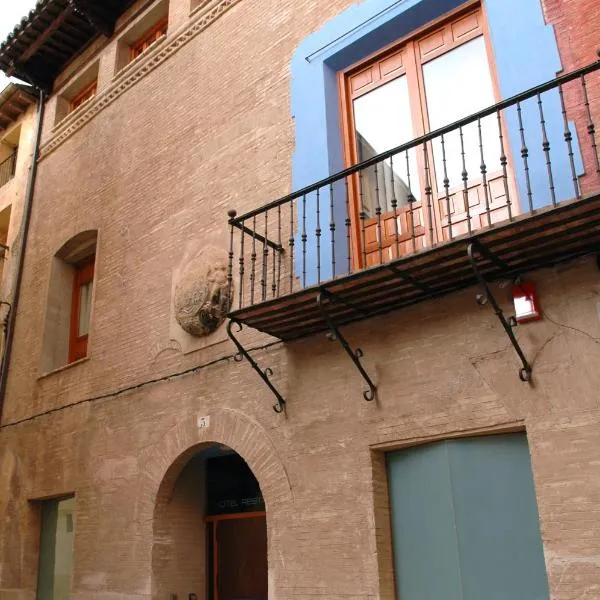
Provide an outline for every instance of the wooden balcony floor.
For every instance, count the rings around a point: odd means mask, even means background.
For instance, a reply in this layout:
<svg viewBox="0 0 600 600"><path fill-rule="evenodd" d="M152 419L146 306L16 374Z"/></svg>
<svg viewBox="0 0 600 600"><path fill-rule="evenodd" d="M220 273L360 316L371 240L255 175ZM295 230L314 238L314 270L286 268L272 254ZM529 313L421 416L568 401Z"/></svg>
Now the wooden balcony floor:
<svg viewBox="0 0 600 600"><path fill-rule="evenodd" d="M283 340L292 340L326 330L327 326L317 304L317 298L321 292L329 300L325 305L328 313L334 322L339 326L389 312L474 285L477 280L468 258L466 246L475 239L503 263L504 267L482 256L477 261L480 269L487 281L513 276L549 266L591 253L600 252L600 194L565 202L555 207L549 207L476 232L471 236L466 236L387 263L306 288L300 291L231 312L229 318Z"/></svg>

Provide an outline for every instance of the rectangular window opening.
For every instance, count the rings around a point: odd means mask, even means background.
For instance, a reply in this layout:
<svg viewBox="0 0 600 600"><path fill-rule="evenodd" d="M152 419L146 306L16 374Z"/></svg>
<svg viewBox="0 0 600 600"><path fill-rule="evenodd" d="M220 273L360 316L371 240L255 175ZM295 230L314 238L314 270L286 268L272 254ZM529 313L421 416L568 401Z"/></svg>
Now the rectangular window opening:
<svg viewBox="0 0 600 600"><path fill-rule="evenodd" d="M131 48L130 59L134 60L142 54L156 42L164 36L166 35L168 26L168 18L164 16L161 20L147 31L138 39L132 44Z"/></svg>
<svg viewBox="0 0 600 600"><path fill-rule="evenodd" d="M167 34L169 23L168 19L169 13L169 0L158 0L140 14L119 37L116 59L115 72L117 74L148 51L152 46L164 38Z"/></svg>
<svg viewBox="0 0 600 600"><path fill-rule="evenodd" d="M57 125L69 115L91 101L96 95L98 91L99 61L98 59L85 68L70 80L68 84L58 92L55 116L55 125Z"/></svg>
<svg viewBox="0 0 600 600"><path fill-rule="evenodd" d="M97 91L97 80L94 80L76 95L71 101L70 106L70 110L73 111L95 96Z"/></svg>

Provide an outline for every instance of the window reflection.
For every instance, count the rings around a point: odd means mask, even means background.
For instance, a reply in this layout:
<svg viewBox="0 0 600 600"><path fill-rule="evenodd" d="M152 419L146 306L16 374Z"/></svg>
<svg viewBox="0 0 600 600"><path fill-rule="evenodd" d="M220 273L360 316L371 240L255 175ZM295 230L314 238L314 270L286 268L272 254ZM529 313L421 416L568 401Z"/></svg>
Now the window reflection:
<svg viewBox="0 0 600 600"><path fill-rule="evenodd" d="M423 65L423 74L430 130L432 131L493 105L495 101L491 77L485 49L484 38L480 36ZM460 132L456 130L444 135L446 171L451 189L462 185L463 149L465 157L465 167L470 181L481 177L481 155L478 125L476 122L463 127L463 145L461 146ZM500 151L497 117L492 115L481 120L481 140L484 153L484 159L488 172L500 169ZM439 195L443 193L444 168L441 138L436 138L433 142L435 168Z"/></svg>
<svg viewBox="0 0 600 600"><path fill-rule="evenodd" d="M386 151L409 141L414 137L406 76L401 76L354 100L354 115L359 163ZM361 175L361 197L367 217L375 216L377 205L384 212L393 211L392 200L396 199L398 208L408 204L411 191L416 200L420 199L416 155L413 149L408 154L408 162L406 153L397 155L363 171Z"/></svg>

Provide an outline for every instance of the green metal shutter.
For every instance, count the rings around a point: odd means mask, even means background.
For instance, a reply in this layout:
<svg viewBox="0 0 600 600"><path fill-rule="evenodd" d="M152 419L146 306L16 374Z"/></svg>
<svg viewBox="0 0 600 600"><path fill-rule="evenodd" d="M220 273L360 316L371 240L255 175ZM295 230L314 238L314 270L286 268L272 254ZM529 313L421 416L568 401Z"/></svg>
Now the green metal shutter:
<svg viewBox="0 0 600 600"><path fill-rule="evenodd" d="M397 600L547 600L549 596L527 440L523 433L447 441L388 454L388 470L392 519Z"/></svg>

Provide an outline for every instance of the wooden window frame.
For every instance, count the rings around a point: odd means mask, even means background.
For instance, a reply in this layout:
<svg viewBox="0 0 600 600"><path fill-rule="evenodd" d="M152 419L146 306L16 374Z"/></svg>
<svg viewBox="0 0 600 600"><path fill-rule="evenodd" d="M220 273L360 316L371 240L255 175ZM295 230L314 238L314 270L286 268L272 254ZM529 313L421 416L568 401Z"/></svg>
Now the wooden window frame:
<svg viewBox="0 0 600 600"><path fill-rule="evenodd" d="M407 81L413 128L413 140L430 131L423 73L423 65L479 37L483 37L495 102L501 99L496 65L494 59L489 29L484 8L479 0L474 0L432 21L338 73L338 79L343 155L345 166L349 167L358 163L358 151L356 139L353 105L354 100L402 76L407 76ZM479 31L467 33L459 42L454 41L424 57L419 54L419 44L472 15L478 15L480 20ZM349 185L352 227L351 232L351 248L353 268L359 269L369 265L364 265L360 223L359 176L350 177ZM381 61L400 53L406 53L401 69L368 84L353 93L350 87L351 78L368 71ZM422 210L423 216L420 226L425 230L432 228L438 241L443 239L443 226L437 210L433 211L433 222L429 223L428 210ZM421 191L425 190L423 152L417 152L418 180ZM437 199L441 192L437 188L433 164L430 164L431 171L430 184L433 189L432 198ZM413 208L424 208L423 199L413 204ZM433 156L432 144L428 143L429 157ZM503 122L503 135L508 140L506 127ZM518 201L513 207L513 212L518 210ZM516 185L511 181L511 188L516 191ZM506 154L510 155L510 148L506 148Z"/></svg>
<svg viewBox="0 0 600 600"><path fill-rule="evenodd" d="M96 95L98 83L97 79L96 79L86 86L71 100L70 105L70 112L74 111L87 101Z"/></svg>
<svg viewBox="0 0 600 600"><path fill-rule="evenodd" d="M89 334L78 336L80 305L80 290L81 286L94 281L95 260L95 256L92 257L75 266L75 272L73 278L69 340L69 363L85 358L87 355L88 340Z"/></svg>
<svg viewBox="0 0 600 600"><path fill-rule="evenodd" d="M130 60L132 61L139 57L147 49L167 33L168 25L168 16L162 18L137 39L130 47Z"/></svg>

